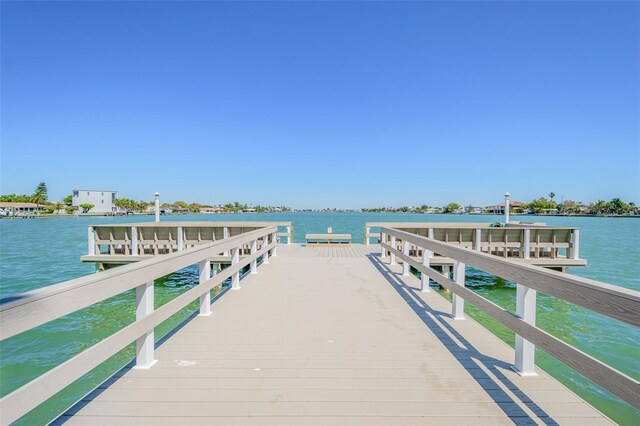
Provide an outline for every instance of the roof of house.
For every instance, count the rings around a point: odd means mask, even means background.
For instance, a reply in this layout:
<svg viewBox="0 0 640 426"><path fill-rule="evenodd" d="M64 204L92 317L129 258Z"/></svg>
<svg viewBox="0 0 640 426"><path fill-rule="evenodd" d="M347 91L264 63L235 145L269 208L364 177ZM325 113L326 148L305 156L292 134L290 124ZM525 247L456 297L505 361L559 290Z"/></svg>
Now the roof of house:
<svg viewBox="0 0 640 426"><path fill-rule="evenodd" d="M27 202L0 202L0 207L37 207L38 205L39 204Z"/></svg>
<svg viewBox="0 0 640 426"><path fill-rule="evenodd" d="M104 192L119 193L119 191L109 190L104 190L86 189L74 189L71 191L81 191L98 192Z"/></svg>

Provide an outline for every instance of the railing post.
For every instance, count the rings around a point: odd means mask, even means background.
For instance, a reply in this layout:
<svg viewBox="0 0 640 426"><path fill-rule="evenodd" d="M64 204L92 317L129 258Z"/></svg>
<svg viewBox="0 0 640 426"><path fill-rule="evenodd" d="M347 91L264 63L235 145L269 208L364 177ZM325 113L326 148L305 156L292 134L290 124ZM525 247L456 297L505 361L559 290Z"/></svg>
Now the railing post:
<svg viewBox="0 0 640 426"><path fill-rule="evenodd" d="M136 256L139 255L138 240L137 227L133 226L132 228L131 226L131 251L132 255Z"/></svg>
<svg viewBox="0 0 640 426"><path fill-rule="evenodd" d="M269 264L269 250L267 249L266 248L269 244L269 236L268 234L263 236L263 248L265 248L265 253L264 252L263 259L263 264Z"/></svg>
<svg viewBox="0 0 640 426"><path fill-rule="evenodd" d="M211 271L211 265L209 259L204 260L199 262L199 284L203 285L210 279ZM200 307L199 316L209 316L211 313L211 292L207 291L206 293L200 296Z"/></svg>
<svg viewBox="0 0 640 426"><path fill-rule="evenodd" d="M524 229L523 243L524 251L524 259L529 259L530 257L530 229L526 228L527 229Z"/></svg>
<svg viewBox="0 0 640 426"><path fill-rule="evenodd" d="M288 226L286 228L287 235L287 245L290 245L292 242L292 233L291 228L292 227Z"/></svg>
<svg viewBox="0 0 640 426"><path fill-rule="evenodd" d="M410 266L407 260L403 258L403 276L408 276L410 273ZM409 256L410 246L408 242L407 241L403 241L403 254L408 257Z"/></svg>
<svg viewBox="0 0 640 426"><path fill-rule="evenodd" d="M574 259L579 259L579 232L581 232L577 229L574 229L572 233L571 244L571 258Z"/></svg>
<svg viewBox="0 0 640 426"><path fill-rule="evenodd" d="M515 369L521 376L536 376L535 369L535 345L516 334ZM517 284L516 293L516 312L517 316L523 319L527 323L534 326L536 321L536 290Z"/></svg>
<svg viewBox="0 0 640 426"><path fill-rule="evenodd" d="M231 285L232 290L239 290L240 288L240 271L237 271L237 272L233 274L232 279L232 287ZM239 263L239 254L240 248L238 247L234 247L231 251L232 255L231 262L231 266L233 266Z"/></svg>
<svg viewBox="0 0 640 426"><path fill-rule="evenodd" d="M390 253L390 265L396 265L396 256L392 249ZM395 251L396 247L396 237L392 235L391 238L391 246Z"/></svg>
<svg viewBox="0 0 640 426"><path fill-rule="evenodd" d="M369 239L370 231L371 228L365 226L365 245L369 245L370 243Z"/></svg>
<svg viewBox="0 0 640 426"><path fill-rule="evenodd" d="M183 236L183 227L177 227L177 251L183 251L184 247Z"/></svg>
<svg viewBox="0 0 640 426"><path fill-rule="evenodd" d="M257 259L255 259L251 261L250 266L250 273L253 274L257 274ZM257 240L252 240L250 243L250 254L253 255L257 252Z"/></svg>
<svg viewBox="0 0 640 426"><path fill-rule="evenodd" d="M229 238L229 231L228 227L223 227L223 239L225 239ZM229 251L227 251L222 254L226 256L229 255Z"/></svg>
<svg viewBox="0 0 640 426"><path fill-rule="evenodd" d="M95 255L96 253L96 239L95 234L94 227L90 226L88 228L88 255Z"/></svg>
<svg viewBox="0 0 640 426"><path fill-rule="evenodd" d="M145 369L150 368L156 362L154 359L154 328L147 332L136 340L136 368ZM136 320L140 320L153 312L154 308L154 282L152 281L136 287Z"/></svg>
<svg viewBox="0 0 640 426"><path fill-rule="evenodd" d="M464 319L464 300L457 294L453 293L452 300L452 315L453 319L460 320ZM464 287L465 285L465 264L458 261L454 261L453 272L453 279L455 282L455 284Z"/></svg>
<svg viewBox="0 0 640 426"><path fill-rule="evenodd" d="M475 229L475 245L474 249L477 251L481 251L482 244L481 237L482 233L481 235L482 230L480 229Z"/></svg>
<svg viewBox="0 0 640 426"><path fill-rule="evenodd" d="M430 260L433 256L433 252L423 247L422 260L422 265L426 267L430 267ZM429 278L427 274L421 272L421 292L430 292L429 282Z"/></svg>
<svg viewBox="0 0 640 426"><path fill-rule="evenodd" d="M381 258L386 258L386 248L383 247L382 244L385 243L386 234L383 231L382 233L382 229L381 228L380 235L381 253Z"/></svg>
<svg viewBox="0 0 640 426"><path fill-rule="evenodd" d="M275 244L273 249L272 250L272 257L276 257L277 255L277 236L277 232L274 232L272 235L271 239Z"/></svg>

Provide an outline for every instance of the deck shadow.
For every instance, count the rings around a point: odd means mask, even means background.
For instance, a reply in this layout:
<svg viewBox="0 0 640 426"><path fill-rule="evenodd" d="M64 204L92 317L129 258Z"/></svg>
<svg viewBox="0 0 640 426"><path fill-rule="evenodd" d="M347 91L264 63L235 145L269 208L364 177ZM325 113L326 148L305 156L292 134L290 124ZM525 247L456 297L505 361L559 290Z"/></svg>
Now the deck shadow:
<svg viewBox="0 0 640 426"><path fill-rule="evenodd" d="M559 423L552 418L522 390L499 370L510 369L512 365L501 360L482 354L449 323L443 319L452 315L434 309L423 300L418 294L419 290L408 285L400 278L400 274L395 272L386 264L381 261L379 254L368 254L367 258L386 280L397 292L421 320L465 369L469 372L471 376L515 424L522 425L537 424L536 419L547 425L558 425ZM535 419L520 407L516 401L500 387L498 383L481 368L479 364L492 373L499 381L505 387L516 396L518 400L535 414ZM465 347L463 348L453 339L451 335Z"/></svg>

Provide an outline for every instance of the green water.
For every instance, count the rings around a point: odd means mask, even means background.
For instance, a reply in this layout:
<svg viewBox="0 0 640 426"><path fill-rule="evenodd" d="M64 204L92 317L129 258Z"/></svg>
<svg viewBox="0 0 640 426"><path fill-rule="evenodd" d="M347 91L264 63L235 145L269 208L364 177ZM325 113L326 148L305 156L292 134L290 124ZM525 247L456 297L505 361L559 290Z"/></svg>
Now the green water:
<svg viewBox="0 0 640 426"><path fill-rule="evenodd" d="M0 221L0 297L5 297L95 272L93 265L82 264L78 258L86 252L87 225L152 220L151 216L113 218L73 218ZM5 395L101 340L135 320L135 293L130 291L0 343L0 395ZM637 329L543 294L539 294L537 324L547 331L636 379L640 379L640 333ZM640 220L626 218L536 217L518 217L519 220L535 220L558 226L576 226L581 228L581 256L589 261L588 267L570 269L571 273L640 291L640 255L638 249L640 238ZM305 233L323 232L331 225L335 233L352 233L355 242L362 241L364 224L368 221L493 222L501 220L499 216L476 216L352 213L283 213L279 214L245 214L206 216L201 215L173 216L170 220L256 220L293 221L297 243L301 241ZM640 413L538 349L536 363L578 394L620 424L640 424ZM18 424L45 424L134 357L134 347L130 346L20 420ZM515 285L479 271L468 270L467 285L485 297L508 309L515 310ZM197 284L197 269L188 268L156 281L156 306L162 305ZM466 312L510 344L514 345L514 334L467 303ZM157 340L194 312L198 307L195 302L155 329Z"/></svg>

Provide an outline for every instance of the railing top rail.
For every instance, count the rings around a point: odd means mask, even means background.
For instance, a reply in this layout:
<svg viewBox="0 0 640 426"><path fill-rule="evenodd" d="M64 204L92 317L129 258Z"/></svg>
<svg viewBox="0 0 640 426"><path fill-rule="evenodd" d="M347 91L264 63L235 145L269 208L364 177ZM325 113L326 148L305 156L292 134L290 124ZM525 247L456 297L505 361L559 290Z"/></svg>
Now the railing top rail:
<svg viewBox="0 0 640 426"><path fill-rule="evenodd" d="M477 229L505 229L505 227L496 228L490 226L490 223L479 223L457 222L366 222L364 226L371 227L406 228L431 228L435 229L442 228ZM568 229L573 230L580 229L577 227L555 227L543 225L519 224L510 223L506 228L513 229Z"/></svg>
<svg viewBox="0 0 640 426"><path fill-rule="evenodd" d="M104 300L142 284L166 275L243 244L277 231L275 225L195 247L190 249L144 260L107 271L74 279L2 299L0 303L0 320L3 326L0 332L0 340L2 340Z"/></svg>
<svg viewBox="0 0 640 426"><path fill-rule="evenodd" d="M452 245L396 229L383 227L382 232L447 257L455 259L468 265L553 296L578 305L635 326L640 328L640 292L634 290L544 268L528 264L519 260L503 258L485 253Z"/></svg>
<svg viewBox="0 0 640 426"><path fill-rule="evenodd" d="M176 227L258 227L281 226L291 226L292 222L280 221L174 221L166 222L154 222L120 223L103 224L89 225L95 228L102 227Z"/></svg>

